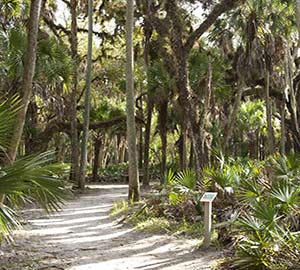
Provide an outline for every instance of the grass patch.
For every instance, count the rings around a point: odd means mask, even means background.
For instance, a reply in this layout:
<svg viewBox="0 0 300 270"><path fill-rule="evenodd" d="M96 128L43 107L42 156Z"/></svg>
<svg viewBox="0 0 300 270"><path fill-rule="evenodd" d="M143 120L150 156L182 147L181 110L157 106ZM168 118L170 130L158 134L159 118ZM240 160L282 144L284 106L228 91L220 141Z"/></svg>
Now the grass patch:
<svg viewBox="0 0 300 270"><path fill-rule="evenodd" d="M166 233L171 234L177 236L186 236L195 238L199 238L199 239L203 237L203 226L202 222L197 222L189 220L188 221L186 217L178 218L178 216L174 216L172 212L174 208L167 204L163 202L159 202L155 201L155 203L151 200L142 201L136 204L130 204L125 200L115 203L110 211L110 216L118 216L122 215L125 216L124 222L133 226L137 230L146 231L152 233Z"/></svg>
<svg viewBox="0 0 300 270"><path fill-rule="evenodd" d="M163 217L150 217L144 220L136 220L136 224L135 229L145 231L153 233L170 232L171 226L172 228L170 221L167 219Z"/></svg>
<svg viewBox="0 0 300 270"><path fill-rule="evenodd" d="M128 214L129 210L129 206L128 201L124 200L117 202L113 204L112 208L110 210L110 215L113 216L117 216L124 215Z"/></svg>

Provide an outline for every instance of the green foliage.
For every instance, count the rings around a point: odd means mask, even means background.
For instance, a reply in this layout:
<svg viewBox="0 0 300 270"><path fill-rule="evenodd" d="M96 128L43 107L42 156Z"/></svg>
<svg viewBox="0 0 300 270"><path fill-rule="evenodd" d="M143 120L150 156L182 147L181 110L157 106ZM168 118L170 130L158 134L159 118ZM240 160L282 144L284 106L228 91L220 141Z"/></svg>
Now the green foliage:
<svg viewBox="0 0 300 270"><path fill-rule="evenodd" d="M0 105L0 146L1 150L5 152L5 149L9 146L13 128L15 121L15 115L21 105L20 106L20 101L17 96L16 96L8 100L2 100L2 101Z"/></svg>
<svg viewBox="0 0 300 270"><path fill-rule="evenodd" d="M91 116L90 114L91 120L92 121L102 121L112 119L112 118L125 115L125 105L123 104L118 104L118 106L115 105L110 102L109 99L103 98L100 104L97 104L97 107L93 107L91 110Z"/></svg>
<svg viewBox="0 0 300 270"><path fill-rule="evenodd" d="M299 176L299 159L296 155L287 157L279 156L271 159L270 163L265 166L272 165L273 173L268 180L264 179L265 175L261 172L260 176L245 179L238 188L238 193L243 204L240 215L236 224L238 232L236 247L236 253L233 259L233 266L237 269L290 269L299 264L299 259L295 255L300 251L298 242L300 227L297 221L300 217L299 186L295 184ZM291 251L289 259L285 254L287 250Z"/></svg>
<svg viewBox="0 0 300 270"><path fill-rule="evenodd" d="M10 237L12 230L16 227L20 226L17 216L13 210L24 202L38 203L42 207L48 212L58 210L64 202L66 195L65 185L64 181L60 180L60 175L65 172L68 167L63 164L51 164L54 158L54 152L48 152L37 155L24 157L14 162L13 164L0 167L0 238L5 237ZM6 137L9 136L19 104L18 100L15 98L11 100L7 100L0 105L0 118L8 120L6 121L1 121L0 134L0 143L1 151L5 154L2 158L6 159L5 148L9 142Z"/></svg>
<svg viewBox="0 0 300 270"><path fill-rule="evenodd" d="M169 201L173 204L177 204L189 197L196 199L198 194L197 190L196 192L197 180L196 175L194 171L190 169L186 169L188 170L180 171L176 173L171 170L168 171L165 182L165 187L168 191L169 197Z"/></svg>
<svg viewBox="0 0 300 270"><path fill-rule="evenodd" d="M264 101L259 100L257 101L251 101L243 102L241 105L238 116L237 121L238 119L238 125L241 129L242 130L248 132L255 131L259 129L262 129L265 125L266 127L266 117L265 106Z"/></svg>
<svg viewBox="0 0 300 270"><path fill-rule="evenodd" d="M52 36L48 36L45 32L41 32L38 42L37 53L37 58L35 80L38 80L49 83L58 82L63 82L68 84L72 73L72 67L73 63L66 47L63 43ZM0 76L7 76L12 79L21 79L23 74L25 57L27 45L27 35L24 29L12 27L7 33L0 31L0 47L2 51L1 53L0 68Z"/></svg>
<svg viewBox="0 0 300 270"><path fill-rule="evenodd" d="M99 168L98 173L99 176L120 177L128 172L128 163L124 163L122 164L113 164L108 166L104 168Z"/></svg>

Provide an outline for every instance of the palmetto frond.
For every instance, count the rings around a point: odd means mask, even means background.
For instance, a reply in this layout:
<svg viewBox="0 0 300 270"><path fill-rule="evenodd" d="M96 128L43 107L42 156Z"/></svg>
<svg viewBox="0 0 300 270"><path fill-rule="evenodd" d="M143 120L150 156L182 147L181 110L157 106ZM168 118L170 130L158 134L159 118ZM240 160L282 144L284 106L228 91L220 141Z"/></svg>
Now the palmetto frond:
<svg viewBox="0 0 300 270"><path fill-rule="evenodd" d="M0 194L2 198L5 197L5 201L0 200L0 237L9 237L12 229L20 225L14 211L15 208L25 201L38 203L42 207L48 212L51 211L59 210L66 196L65 183L60 179L60 175L65 172L67 166L63 164L51 164L54 157L54 153L50 151L37 155L24 157L16 161L12 165L0 166ZM15 97L12 99L6 100L0 104L0 144L1 152L5 154L6 147L8 147L10 142L11 134L17 111L20 106L19 98Z"/></svg>

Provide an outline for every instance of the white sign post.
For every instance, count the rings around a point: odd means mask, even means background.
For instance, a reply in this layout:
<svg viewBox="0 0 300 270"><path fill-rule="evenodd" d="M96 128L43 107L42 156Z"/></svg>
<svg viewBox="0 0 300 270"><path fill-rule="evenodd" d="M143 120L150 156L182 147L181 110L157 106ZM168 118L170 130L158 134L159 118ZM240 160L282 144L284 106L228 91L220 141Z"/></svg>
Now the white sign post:
<svg viewBox="0 0 300 270"><path fill-rule="evenodd" d="M199 201L204 203L204 247L207 248L210 246L211 242L212 221L212 203L216 197L218 193L214 192L206 192Z"/></svg>

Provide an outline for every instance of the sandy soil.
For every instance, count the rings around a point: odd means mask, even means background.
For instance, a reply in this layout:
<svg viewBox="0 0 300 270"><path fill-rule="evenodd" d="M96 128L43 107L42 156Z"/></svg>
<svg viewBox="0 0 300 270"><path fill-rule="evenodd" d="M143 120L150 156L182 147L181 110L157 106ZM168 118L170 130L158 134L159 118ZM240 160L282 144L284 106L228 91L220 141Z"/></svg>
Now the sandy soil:
<svg viewBox="0 0 300 270"><path fill-rule="evenodd" d="M96 190L68 203L61 212L48 216L43 216L40 211L28 210L25 214L32 216L25 230L17 232L15 244L1 244L0 249L0 270L24 270L28 269L39 270L56 270L60 269L67 270L123 270L127 269L154 270L168 269L177 270L209 270L219 255L216 251L202 251L195 249L196 240L180 239L165 235L155 235L133 230L132 228L117 223L115 219L109 216L109 211L115 201L126 198L127 190L126 186L120 185L102 185L93 186Z"/></svg>

